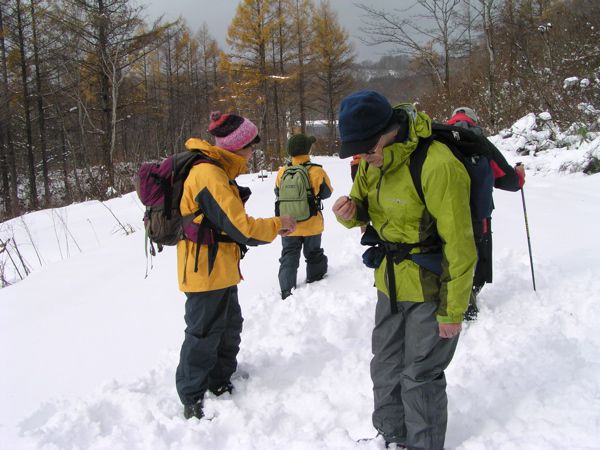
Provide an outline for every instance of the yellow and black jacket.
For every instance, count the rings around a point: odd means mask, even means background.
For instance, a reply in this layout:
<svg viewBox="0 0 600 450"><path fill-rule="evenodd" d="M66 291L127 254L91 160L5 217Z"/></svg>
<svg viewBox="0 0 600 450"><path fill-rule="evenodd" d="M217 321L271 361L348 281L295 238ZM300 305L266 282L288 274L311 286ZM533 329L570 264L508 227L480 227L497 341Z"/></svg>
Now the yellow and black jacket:
<svg viewBox="0 0 600 450"><path fill-rule="evenodd" d="M222 289L238 284L242 279L239 267L241 252L238 244L253 245L265 244L273 241L281 227L280 218L255 219L247 215L235 179L239 175L245 173L247 169L246 159L232 152L220 148L200 139L192 138L185 143L187 150L199 150L218 164L196 164L191 170L184 184L180 208L182 216L192 214L199 209L203 212L194 219L194 223L200 223L205 216L220 231L236 242L219 242L214 265L209 274L208 265L208 245L200 245L199 252L196 252L196 243L187 239L179 242L177 246L179 289L184 292L201 292ZM195 272L196 256L198 270Z"/></svg>

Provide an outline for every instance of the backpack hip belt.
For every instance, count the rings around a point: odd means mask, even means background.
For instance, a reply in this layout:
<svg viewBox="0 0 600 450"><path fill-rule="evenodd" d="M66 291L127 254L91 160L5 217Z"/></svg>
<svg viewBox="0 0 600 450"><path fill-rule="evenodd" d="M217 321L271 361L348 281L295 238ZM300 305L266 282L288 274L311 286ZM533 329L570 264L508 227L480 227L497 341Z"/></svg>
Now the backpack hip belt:
<svg viewBox="0 0 600 450"><path fill-rule="evenodd" d="M383 241L377 233L374 227L368 225L366 230L361 239L361 244L371 246L362 255L363 263L368 267L375 269L380 266L384 258L386 259L386 273L388 281L388 286L390 305L392 314L396 314L398 310L397 304L396 285L394 266L407 259L412 261L421 267L434 273L439 276L442 271L441 267L442 255L441 248L438 244L430 245L424 242L411 244L407 243L398 243ZM409 252L416 247L426 252L412 254Z"/></svg>
<svg viewBox="0 0 600 450"><path fill-rule="evenodd" d="M204 218L199 224L191 221L197 214L184 217L184 221L189 222L183 228L183 233L186 239L196 244L195 258L194 263L194 272L198 272L198 259L201 245L206 245L208 250L208 276L212 272L218 251L219 243L234 243L238 245L240 249L240 258L243 259L248 250L247 246L239 243L227 235L221 233Z"/></svg>

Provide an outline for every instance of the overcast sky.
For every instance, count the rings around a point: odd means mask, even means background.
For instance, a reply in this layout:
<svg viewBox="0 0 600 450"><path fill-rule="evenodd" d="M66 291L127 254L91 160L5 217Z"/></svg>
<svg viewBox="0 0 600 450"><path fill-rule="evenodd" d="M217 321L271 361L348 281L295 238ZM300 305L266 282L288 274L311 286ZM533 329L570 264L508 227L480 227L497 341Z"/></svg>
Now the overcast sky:
<svg viewBox="0 0 600 450"><path fill-rule="evenodd" d="M150 20L164 13L165 19L174 19L180 16L185 18L190 28L195 32L206 21L210 32L223 48L226 48L225 38L228 27L234 15L239 1L235 0L138 0L139 4L146 6L146 16ZM330 4L337 12L339 21L349 34L355 47L359 60L377 60L388 51L390 47L379 46L369 47L362 44L359 40L362 10L354 6L355 0L330 0ZM405 8L414 3L414 0L361 0L362 3L381 9L391 11L396 8Z"/></svg>

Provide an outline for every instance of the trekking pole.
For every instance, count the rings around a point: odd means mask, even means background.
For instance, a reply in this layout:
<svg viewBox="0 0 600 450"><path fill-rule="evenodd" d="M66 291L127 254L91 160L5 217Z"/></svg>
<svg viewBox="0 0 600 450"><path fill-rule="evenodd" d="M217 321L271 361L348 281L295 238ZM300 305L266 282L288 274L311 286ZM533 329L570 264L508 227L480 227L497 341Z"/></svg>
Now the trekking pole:
<svg viewBox="0 0 600 450"><path fill-rule="evenodd" d="M527 238L529 253L531 271L533 287L533 290L536 291L536 286L535 279L533 262L531 244L530 234L529 230L527 213L525 200L524 191L523 187L520 188L521 194L523 207L525 224ZM519 162L515 165L519 166L522 164Z"/></svg>

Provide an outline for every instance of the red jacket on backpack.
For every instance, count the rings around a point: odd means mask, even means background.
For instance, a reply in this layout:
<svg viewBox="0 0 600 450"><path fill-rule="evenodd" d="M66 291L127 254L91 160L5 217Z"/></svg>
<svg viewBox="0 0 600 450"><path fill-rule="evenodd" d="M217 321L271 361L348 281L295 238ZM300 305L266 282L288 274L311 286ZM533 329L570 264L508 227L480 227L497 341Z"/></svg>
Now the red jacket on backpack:
<svg viewBox="0 0 600 450"><path fill-rule="evenodd" d="M515 191L521 188L524 184L524 173L515 170L511 168L513 173L511 174L507 173L507 170L503 170L496 161L492 159L490 163L493 172L495 183L494 187L505 190ZM473 119L463 112L457 112L446 122L450 125L463 126L481 134L481 129ZM517 177L513 179L519 184L517 185L513 182L508 183L499 181L508 175L512 175L510 178ZM505 167L511 167L506 164Z"/></svg>

